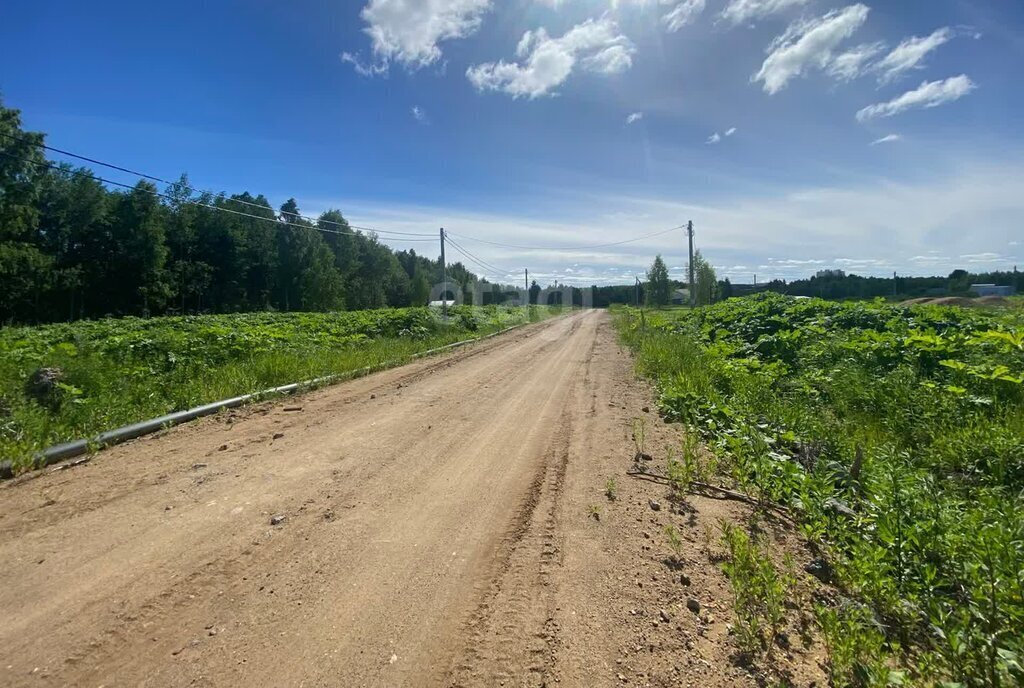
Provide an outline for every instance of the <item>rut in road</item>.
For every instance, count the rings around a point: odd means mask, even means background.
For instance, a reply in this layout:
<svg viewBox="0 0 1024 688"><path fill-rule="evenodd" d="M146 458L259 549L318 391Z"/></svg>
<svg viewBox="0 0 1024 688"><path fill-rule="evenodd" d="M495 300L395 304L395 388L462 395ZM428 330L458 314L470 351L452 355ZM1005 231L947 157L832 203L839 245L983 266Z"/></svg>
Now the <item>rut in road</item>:
<svg viewBox="0 0 1024 688"><path fill-rule="evenodd" d="M573 425L593 409L586 375L599 329L608 330L607 315L589 310L539 324L456 353L312 393L302 398L302 413L286 413L272 404L187 426L101 453L89 466L7 485L0 492L0 647L4 648L0 674L5 684L62 685L360 685L489 684L497 676L537 685L553 667L559 644L554 571L565 547L558 522ZM287 515L283 525L269 526L272 514ZM618 440L622 428L608 428Z"/></svg>

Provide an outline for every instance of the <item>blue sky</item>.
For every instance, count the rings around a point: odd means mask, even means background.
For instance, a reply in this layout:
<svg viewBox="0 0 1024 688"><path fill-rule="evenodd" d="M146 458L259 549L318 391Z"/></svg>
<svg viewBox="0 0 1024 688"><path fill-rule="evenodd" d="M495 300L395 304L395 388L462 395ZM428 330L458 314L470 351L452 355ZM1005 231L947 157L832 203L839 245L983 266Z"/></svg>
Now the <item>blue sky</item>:
<svg viewBox="0 0 1024 688"><path fill-rule="evenodd" d="M7 105L21 109L27 127L48 132L50 144L168 178L185 171L201 189L264 192L276 205L293 195L307 213L337 207L356 223L404 231L433 231L444 225L470 251L499 268L575 283L632 281L660 251L677 277L683 274L686 238L679 232L608 249L566 250L648 234L694 220L698 245L721 273L738 280L799 277L830 266L864 274L944 274L954 268L1007 269L1024 260L1024 136L1020 127L1024 105L1024 4L1017 0L875 0L862 3L828 0L388 0L167 4L16 1L6 4L0 31L0 90ZM527 251L476 243L470 238L558 249Z"/></svg>

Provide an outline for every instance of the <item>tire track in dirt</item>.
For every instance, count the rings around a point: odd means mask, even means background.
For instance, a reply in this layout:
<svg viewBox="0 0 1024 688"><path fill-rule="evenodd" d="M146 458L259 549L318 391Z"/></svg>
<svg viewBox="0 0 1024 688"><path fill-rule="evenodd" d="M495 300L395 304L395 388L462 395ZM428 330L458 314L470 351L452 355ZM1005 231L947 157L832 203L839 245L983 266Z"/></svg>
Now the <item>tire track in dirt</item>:
<svg viewBox="0 0 1024 688"><path fill-rule="evenodd" d="M446 682L454 686L491 685L518 678L522 684L526 675L532 675L536 684L541 684L553 665L558 638L553 612L556 605L555 590L551 587L552 570L561 563L562 545L558 530L557 513L569 455L571 414L563 413L554 442L547 451L542 472L538 473L516 518L514 527L503 543L498 558L498 575L490 582L484 600L480 602L465 627L467 646Z"/></svg>

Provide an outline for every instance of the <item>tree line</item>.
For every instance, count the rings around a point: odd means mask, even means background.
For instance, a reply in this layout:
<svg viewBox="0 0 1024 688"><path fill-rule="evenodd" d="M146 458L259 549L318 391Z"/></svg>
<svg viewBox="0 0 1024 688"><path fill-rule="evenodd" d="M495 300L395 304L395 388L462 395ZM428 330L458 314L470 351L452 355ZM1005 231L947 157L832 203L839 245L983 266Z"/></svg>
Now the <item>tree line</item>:
<svg viewBox="0 0 1024 688"><path fill-rule="evenodd" d="M396 251L380 242L375 234L352 229L339 210L327 210L314 221L302 218L294 198L275 210L264 195L194 193L185 176L162 192L145 179L129 189L112 190L87 169L48 161L43 153L44 134L23 131L19 111L0 105L0 323L31 323L126 315L151 315L266 310L315 311L425 305L441 275L441 261L409 250ZM460 263L448 264L448 277L453 286L469 293L477 282L487 283Z"/></svg>
<svg viewBox="0 0 1024 688"><path fill-rule="evenodd" d="M907 299L921 297L966 296L971 295L971 286L975 284L991 284L1013 287L1018 294L1024 292L1024 273L1015 270L1011 271L971 272L961 269L954 270L947 276L914 277L906 276L884 277L865 277L834 269L820 271L810 278L790 281L774 280L758 286L758 290L772 291L795 296L819 297L831 300L885 298ZM740 289L738 285L730 285L730 295L740 295L747 292Z"/></svg>

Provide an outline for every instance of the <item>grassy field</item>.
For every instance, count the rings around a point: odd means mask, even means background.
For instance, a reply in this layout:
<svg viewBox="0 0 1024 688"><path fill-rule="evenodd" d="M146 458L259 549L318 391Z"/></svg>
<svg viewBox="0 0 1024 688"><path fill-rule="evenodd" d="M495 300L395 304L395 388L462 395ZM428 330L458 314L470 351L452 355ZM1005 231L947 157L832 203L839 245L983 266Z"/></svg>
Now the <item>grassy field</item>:
<svg viewBox="0 0 1024 688"><path fill-rule="evenodd" d="M763 295L688 311L618 311L617 322L624 339L637 353L639 370L657 381L662 413L687 424L712 449L708 457L673 470L708 480L723 479L764 504L784 505L795 518L823 562L817 576L831 581L842 593L816 603L816 617L827 642L834 686L934 685L987 686L1024 685L1024 387L1024 313L1015 308L985 310L930 306L905 308L880 303L837 303ZM744 541L734 533L727 533L732 551Z"/></svg>
<svg viewBox="0 0 1024 688"><path fill-rule="evenodd" d="M233 396L321 376L404 362L414 354L453 342L488 334L513 325L546 317L555 311L544 307L514 308L454 306L448 324L427 308L387 309L371 311L328 313L270 313L141 319L128 318L0 329L0 458L13 458L17 466L25 466L38 450L59 442L91 436L108 429ZM25 384L39 368L58 368L63 375L48 393L32 395Z"/></svg>

